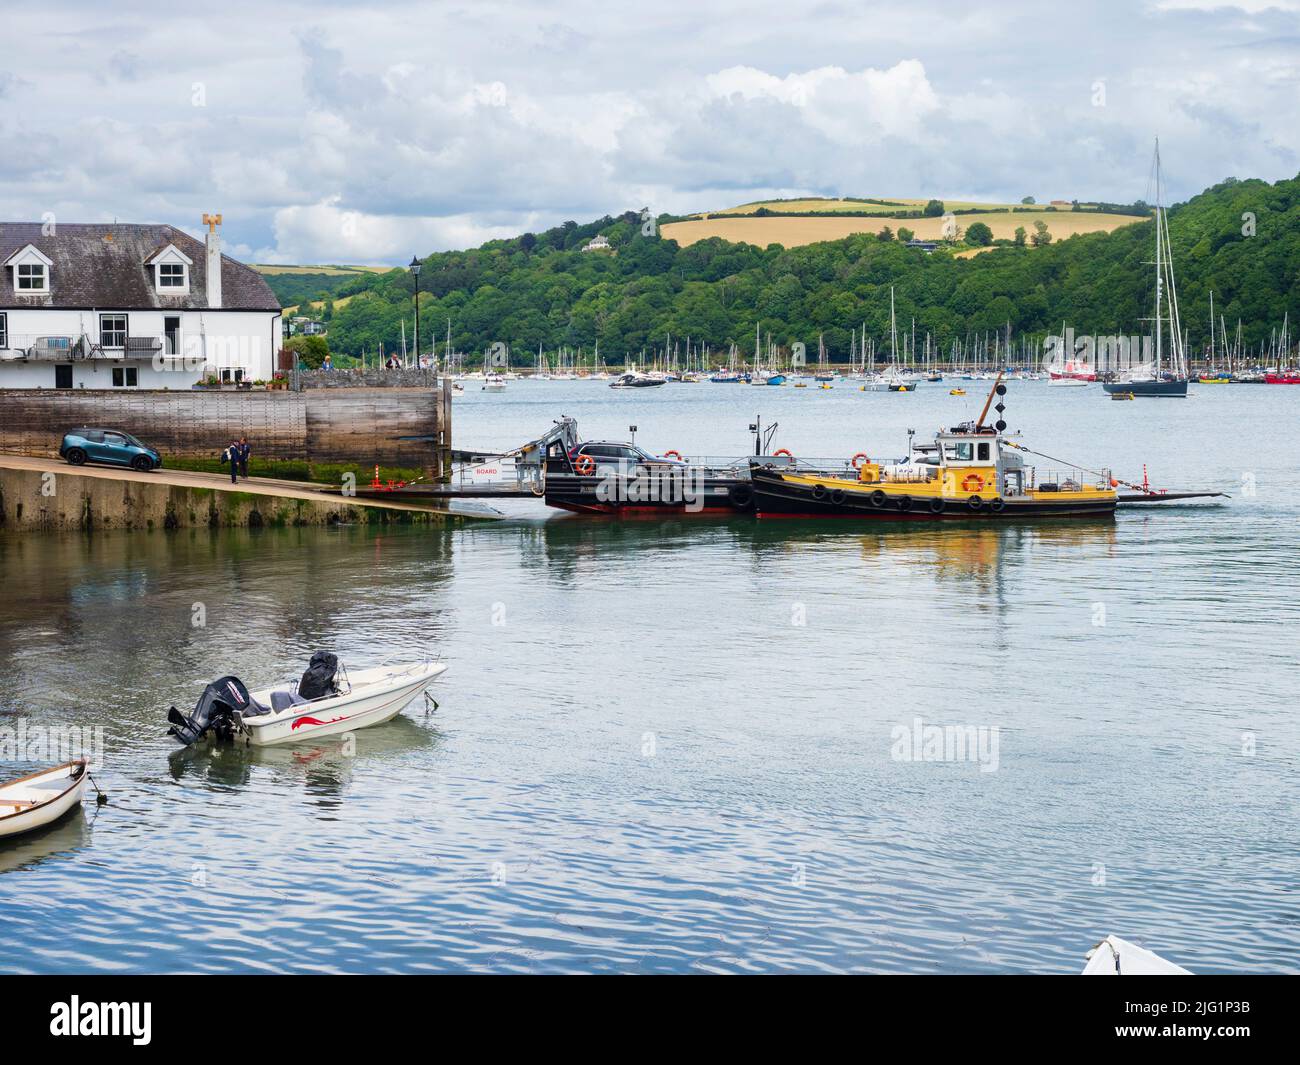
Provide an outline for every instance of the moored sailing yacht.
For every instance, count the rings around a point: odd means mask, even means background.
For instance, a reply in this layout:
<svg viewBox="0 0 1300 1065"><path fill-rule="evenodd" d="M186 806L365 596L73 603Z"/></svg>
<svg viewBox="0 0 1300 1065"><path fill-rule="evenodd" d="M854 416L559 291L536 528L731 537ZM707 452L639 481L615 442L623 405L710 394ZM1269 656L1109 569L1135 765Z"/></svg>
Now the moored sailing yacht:
<svg viewBox="0 0 1300 1065"><path fill-rule="evenodd" d="M1156 244L1155 261L1154 364L1126 371L1115 381L1104 382L1103 387L1107 393L1128 393L1136 397L1186 397L1188 386L1187 367L1166 213L1163 204L1158 140L1154 159ZM1164 352L1163 339L1166 322L1170 332L1170 349L1167 359Z"/></svg>

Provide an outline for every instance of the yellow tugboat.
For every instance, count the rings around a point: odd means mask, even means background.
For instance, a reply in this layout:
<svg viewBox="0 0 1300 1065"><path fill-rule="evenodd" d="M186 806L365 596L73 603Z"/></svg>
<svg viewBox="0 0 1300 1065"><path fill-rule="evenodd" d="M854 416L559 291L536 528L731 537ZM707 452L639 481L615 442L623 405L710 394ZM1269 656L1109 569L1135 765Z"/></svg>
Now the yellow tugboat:
<svg viewBox="0 0 1300 1065"><path fill-rule="evenodd" d="M1107 471L1090 471L1065 463L1041 475L1022 458L1030 450L1004 436L1006 424L1001 417L1006 387L999 376L978 419L937 433L932 444L910 444L907 460L887 467L860 454L852 460L857 476L785 470L770 465L751 468L755 510L760 518L779 517L849 518L872 520L994 519L1034 517L1090 517L1112 515L1119 500L1118 481ZM984 423L995 398L998 418L991 426Z"/></svg>

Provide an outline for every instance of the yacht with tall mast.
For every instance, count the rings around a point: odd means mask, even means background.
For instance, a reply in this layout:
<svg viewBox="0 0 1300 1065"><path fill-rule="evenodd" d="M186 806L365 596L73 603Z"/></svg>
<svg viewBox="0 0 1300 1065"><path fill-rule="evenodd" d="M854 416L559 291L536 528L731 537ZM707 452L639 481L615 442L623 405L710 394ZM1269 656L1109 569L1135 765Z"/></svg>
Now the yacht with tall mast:
<svg viewBox="0 0 1300 1065"><path fill-rule="evenodd" d="M1166 212L1164 207L1158 139L1154 159L1155 215L1155 303L1153 320L1154 334L1154 362L1126 370L1117 380L1105 382L1102 387L1109 394L1124 393L1139 397L1186 397L1188 386L1187 366ZM1166 325L1169 332L1169 349L1166 354L1164 343Z"/></svg>

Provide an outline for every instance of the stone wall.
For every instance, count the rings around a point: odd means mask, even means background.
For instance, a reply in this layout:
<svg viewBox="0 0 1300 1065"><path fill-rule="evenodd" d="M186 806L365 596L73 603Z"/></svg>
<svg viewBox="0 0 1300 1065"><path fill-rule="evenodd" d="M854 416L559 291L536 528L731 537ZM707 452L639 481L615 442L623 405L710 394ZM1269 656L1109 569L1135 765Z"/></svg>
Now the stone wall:
<svg viewBox="0 0 1300 1065"><path fill-rule="evenodd" d="M123 479L90 476L73 472L73 467L53 474L55 491L47 489L49 473L33 469L0 468L0 532L118 529L159 529L201 527L243 527L304 526L343 523L433 523L458 522L460 517L443 512L390 509L327 496L311 499L173 484L150 478Z"/></svg>
<svg viewBox="0 0 1300 1065"><path fill-rule="evenodd" d="M131 433L167 457L214 458L233 439L246 435L255 455L263 459L302 460L319 463L416 468L435 473L440 430L449 431L449 426L440 424L440 410L447 409L441 392L426 388L354 388L302 391L207 391L0 389L0 452L42 456L56 456L63 433L78 427L118 428Z"/></svg>
<svg viewBox="0 0 1300 1065"><path fill-rule="evenodd" d="M432 390L438 386L438 376L434 370L410 369L389 370L383 369L337 369L329 371L319 370L299 370L299 379L303 389L334 388L423 388Z"/></svg>

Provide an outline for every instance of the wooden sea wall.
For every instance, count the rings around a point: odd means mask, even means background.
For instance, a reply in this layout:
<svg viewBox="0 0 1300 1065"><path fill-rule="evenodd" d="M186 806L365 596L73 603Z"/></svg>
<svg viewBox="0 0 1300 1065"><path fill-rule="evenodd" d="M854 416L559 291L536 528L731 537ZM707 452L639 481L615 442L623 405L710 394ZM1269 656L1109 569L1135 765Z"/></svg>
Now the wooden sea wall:
<svg viewBox="0 0 1300 1065"><path fill-rule="evenodd" d="M156 448L166 457L213 458L232 440L246 435L255 455L265 459L306 460L310 462L436 469L440 411L446 404L441 390L422 388L334 388L303 391L110 391L23 389L0 390L0 452L40 456L56 456L63 432L84 426L124 429Z"/></svg>

